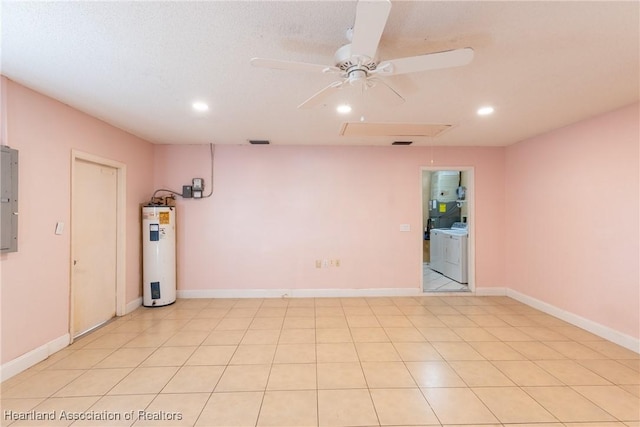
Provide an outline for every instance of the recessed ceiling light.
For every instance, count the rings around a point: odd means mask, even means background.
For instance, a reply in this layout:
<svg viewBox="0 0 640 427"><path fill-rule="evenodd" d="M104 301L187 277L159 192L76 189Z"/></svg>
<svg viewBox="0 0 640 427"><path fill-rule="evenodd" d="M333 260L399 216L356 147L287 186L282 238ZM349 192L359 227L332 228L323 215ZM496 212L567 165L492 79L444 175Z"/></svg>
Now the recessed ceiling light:
<svg viewBox="0 0 640 427"><path fill-rule="evenodd" d="M477 114L481 116L491 115L494 111L494 108L490 106L483 106L477 110Z"/></svg>
<svg viewBox="0 0 640 427"><path fill-rule="evenodd" d="M206 103L202 102L194 102L192 105L192 107L195 111L200 112L205 112L209 110L209 107Z"/></svg>
<svg viewBox="0 0 640 427"><path fill-rule="evenodd" d="M346 104L341 104L343 105L340 105L336 108L337 112L342 114L346 114L352 111L352 107L350 105Z"/></svg>

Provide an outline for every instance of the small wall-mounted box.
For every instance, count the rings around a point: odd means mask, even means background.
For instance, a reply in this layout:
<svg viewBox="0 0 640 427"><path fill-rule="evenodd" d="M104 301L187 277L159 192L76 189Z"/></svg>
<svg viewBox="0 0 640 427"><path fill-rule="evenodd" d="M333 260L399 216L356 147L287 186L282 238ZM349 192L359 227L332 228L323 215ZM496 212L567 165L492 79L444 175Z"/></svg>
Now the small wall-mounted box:
<svg viewBox="0 0 640 427"><path fill-rule="evenodd" d="M18 151L7 146L0 146L0 252L4 253L9 252L17 252L18 245Z"/></svg>

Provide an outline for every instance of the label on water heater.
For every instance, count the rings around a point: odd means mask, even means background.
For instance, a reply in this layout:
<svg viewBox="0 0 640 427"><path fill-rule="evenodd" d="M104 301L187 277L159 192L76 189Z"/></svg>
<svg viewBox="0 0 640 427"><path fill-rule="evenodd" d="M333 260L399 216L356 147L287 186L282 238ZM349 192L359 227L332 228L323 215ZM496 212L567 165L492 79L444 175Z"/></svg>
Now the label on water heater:
<svg viewBox="0 0 640 427"><path fill-rule="evenodd" d="M159 299L161 298L160 291L160 282L152 282L150 283L151 291L151 298L152 300Z"/></svg>
<svg viewBox="0 0 640 427"><path fill-rule="evenodd" d="M170 213L168 212L160 212L159 214L160 224L169 224L170 222Z"/></svg>
<svg viewBox="0 0 640 427"><path fill-rule="evenodd" d="M150 241L159 241L159 233L160 229L159 228L159 224L151 224L149 225L150 231Z"/></svg>

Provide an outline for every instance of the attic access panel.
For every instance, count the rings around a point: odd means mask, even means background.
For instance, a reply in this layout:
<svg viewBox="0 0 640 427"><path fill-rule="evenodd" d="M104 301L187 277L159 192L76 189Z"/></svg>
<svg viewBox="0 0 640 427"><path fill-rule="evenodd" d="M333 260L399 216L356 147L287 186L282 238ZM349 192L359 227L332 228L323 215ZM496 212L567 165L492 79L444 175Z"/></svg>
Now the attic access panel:
<svg viewBox="0 0 640 427"><path fill-rule="evenodd" d="M18 151L5 146L0 146L0 252L4 253L11 252L17 252L18 210Z"/></svg>
<svg viewBox="0 0 640 427"><path fill-rule="evenodd" d="M361 137L378 137L382 136L417 137L435 137L439 135L443 132L452 127L452 125L446 124L399 123L383 123L361 122L347 122L342 125L340 132L340 136Z"/></svg>

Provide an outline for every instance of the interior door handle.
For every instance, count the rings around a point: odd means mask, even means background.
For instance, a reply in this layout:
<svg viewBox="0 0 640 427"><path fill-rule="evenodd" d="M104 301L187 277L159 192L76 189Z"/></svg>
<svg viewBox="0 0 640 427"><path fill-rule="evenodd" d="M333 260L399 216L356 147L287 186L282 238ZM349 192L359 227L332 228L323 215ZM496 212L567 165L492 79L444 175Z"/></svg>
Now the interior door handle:
<svg viewBox="0 0 640 427"><path fill-rule="evenodd" d="M74 260L73 263L74 267L77 263L77 260Z"/></svg>

